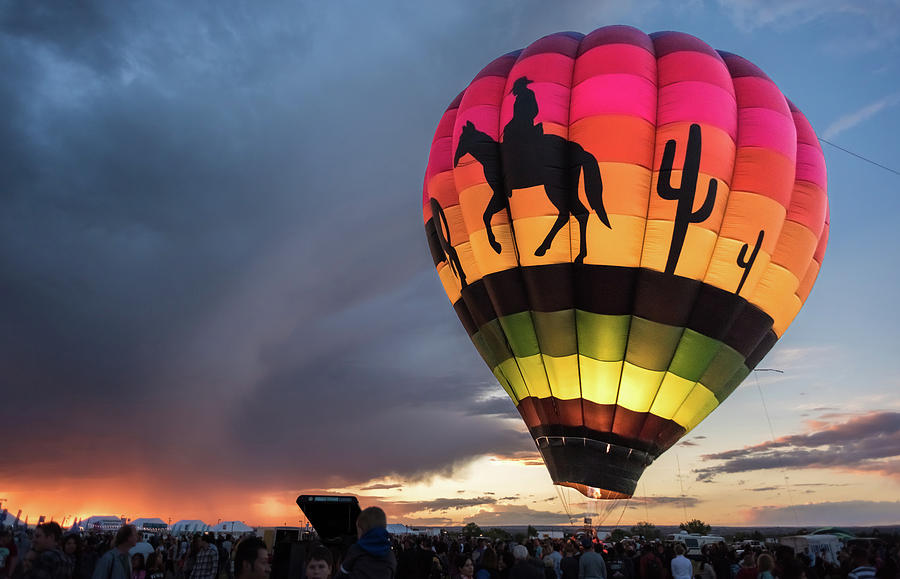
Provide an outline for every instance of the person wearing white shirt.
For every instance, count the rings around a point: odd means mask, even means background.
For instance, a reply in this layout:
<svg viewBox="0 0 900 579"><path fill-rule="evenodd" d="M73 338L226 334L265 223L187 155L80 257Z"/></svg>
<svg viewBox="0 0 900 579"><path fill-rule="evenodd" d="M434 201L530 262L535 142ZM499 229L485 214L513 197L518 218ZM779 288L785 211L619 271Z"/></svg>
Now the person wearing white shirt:
<svg viewBox="0 0 900 579"><path fill-rule="evenodd" d="M693 573L692 562L684 556L685 550L682 545L678 544L675 548L676 557L671 560L671 570L673 579L692 579Z"/></svg>

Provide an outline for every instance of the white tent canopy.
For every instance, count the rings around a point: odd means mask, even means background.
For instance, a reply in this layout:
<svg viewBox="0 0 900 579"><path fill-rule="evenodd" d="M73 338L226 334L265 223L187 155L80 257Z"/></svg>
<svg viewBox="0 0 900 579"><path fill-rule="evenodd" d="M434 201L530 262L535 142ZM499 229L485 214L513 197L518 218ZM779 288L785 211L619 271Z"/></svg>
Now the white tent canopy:
<svg viewBox="0 0 900 579"><path fill-rule="evenodd" d="M180 520L173 524L170 529L173 534L186 533L194 533L205 532L211 528L207 524L200 520Z"/></svg>
<svg viewBox="0 0 900 579"><path fill-rule="evenodd" d="M221 533L241 534L254 532L254 528L253 528L241 521L223 521L210 528L210 531Z"/></svg>
<svg viewBox="0 0 900 579"><path fill-rule="evenodd" d="M158 532L166 530L168 526L161 518L139 518L130 522L139 530Z"/></svg>

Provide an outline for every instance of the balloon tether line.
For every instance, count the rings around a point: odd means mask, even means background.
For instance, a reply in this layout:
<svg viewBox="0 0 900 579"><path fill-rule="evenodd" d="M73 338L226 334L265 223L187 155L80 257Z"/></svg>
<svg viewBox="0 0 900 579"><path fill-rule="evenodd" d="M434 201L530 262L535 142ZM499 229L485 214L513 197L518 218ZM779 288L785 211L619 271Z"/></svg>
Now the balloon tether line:
<svg viewBox="0 0 900 579"><path fill-rule="evenodd" d="M783 370L764 368L753 371L754 375L755 381L761 400L769 428L773 445L776 441L774 431L762 390L756 372L768 371L783 374ZM795 524L799 525L799 521L792 495L786 469L782 465L782 473L784 477L784 484L793 516L795 520Z"/></svg>
<svg viewBox="0 0 900 579"><path fill-rule="evenodd" d="M823 138L818 137L818 140L844 152L885 170L900 176L900 172L894 169L860 155L833 143Z"/></svg>

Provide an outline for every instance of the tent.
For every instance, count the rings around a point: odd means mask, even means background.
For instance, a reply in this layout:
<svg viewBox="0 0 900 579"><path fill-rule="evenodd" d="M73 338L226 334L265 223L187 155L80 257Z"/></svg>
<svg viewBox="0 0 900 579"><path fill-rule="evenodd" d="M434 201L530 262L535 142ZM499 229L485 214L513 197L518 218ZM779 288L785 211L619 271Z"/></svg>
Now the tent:
<svg viewBox="0 0 900 579"><path fill-rule="evenodd" d="M85 519L79 523L79 527L86 530L109 531L117 531L123 524L123 520L119 517L113 516L92 516Z"/></svg>
<svg viewBox="0 0 900 579"><path fill-rule="evenodd" d="M210 528L210 531L218 533L243 534L255 532L255 529L241 521L223 521Z"/></svg>
<svg viewBox="0 0 900 579"><path fill-rule="evenodd" d="M393 535L404 535L415 534L418 532L413 529L405 525L401 524L388 524L386 528L387 532Z"/></svg>
<svg viewBox="0 0 900 579"><path fill-rule="evenodd" d="M161 532L168 529L168 525L160 518L138 518L130 522L140 531L153 532Z"/></svg>
<svg viewBox="0 0 900 579"><path fill-rule="evenodd" d="M207 524L200 520L180 520L173 524L170 529L171 533L175 534L190 533L198 533L205 532L211 528Z"/></svg>

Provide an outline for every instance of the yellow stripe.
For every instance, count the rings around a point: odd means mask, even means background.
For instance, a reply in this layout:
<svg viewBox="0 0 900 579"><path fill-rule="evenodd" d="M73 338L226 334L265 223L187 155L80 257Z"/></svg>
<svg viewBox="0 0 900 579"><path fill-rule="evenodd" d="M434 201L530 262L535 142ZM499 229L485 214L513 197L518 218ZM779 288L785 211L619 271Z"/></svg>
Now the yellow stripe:
<svg viewBox="0 0 900 579"><path fill-rule="evenodd" d="M738 266L737 259L745 242L719 237L715 246L704 281L706 283L732 293L736 292L745 270ZM753 294L754 289L763 275L770 261L770 255L760 248L741 291L741 296L746 297ZM749 258L752 253L754 240L748 247L745 254L745 260Z"/></svg>
<svg viewBox="0 0 900 579"><path fill-rule="evenodd" d="M560 399L569 400L581 398L581 383L579 373L578 356L574 354L569 356L557 357L542 354L544 364L553 396Z"/></svg>
<svg viewBox="0 0 900 579"><path fill-rule="evenodd" d="M666 372L649 370L624 362L621 383L617 400L617 404L635 412L648 412Z"/></svg>
<svg viewBox="0 0 900 579"><path fill-rule="evenodd" d="M673 417L674 421L689 431L695 427L713 410L718 406L718 401L712 392L701 384L697 384L687 397L685 401Z"/></svg>
<svg viewBox="0 0 900 579"><path fill-rule="evenodd" d="M682 249L676 266L675 275L699 280L704 277L717 239L717 234L713 231L695 224L689 224ZM648 220L643 248L642 267L664 272L672 240L674 225L673 221Z"/></svg>
<svg viewBox="0 0 900 579"><path fill-rule="evenodd" d="M664 419L672 419L694 387L695 382L680 377L667 371L651 407L650 412Z"/></svg>
<svg viewBox="0 0 900 579"><path fill-rule="evenodd" d="M623 361L601 361L588 357L579 355L582 398L600 404L615 404L617 396L619 382L623 365Z"/></svg>

